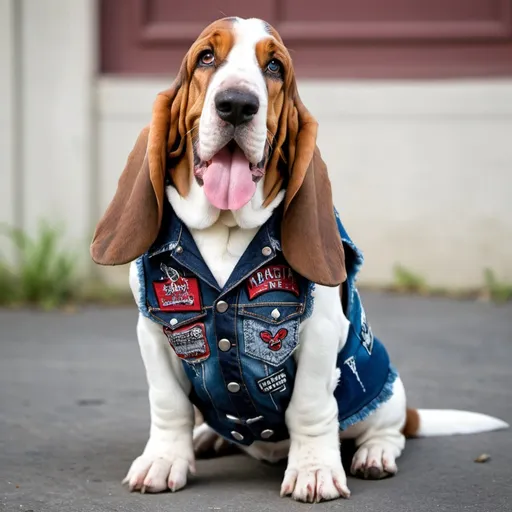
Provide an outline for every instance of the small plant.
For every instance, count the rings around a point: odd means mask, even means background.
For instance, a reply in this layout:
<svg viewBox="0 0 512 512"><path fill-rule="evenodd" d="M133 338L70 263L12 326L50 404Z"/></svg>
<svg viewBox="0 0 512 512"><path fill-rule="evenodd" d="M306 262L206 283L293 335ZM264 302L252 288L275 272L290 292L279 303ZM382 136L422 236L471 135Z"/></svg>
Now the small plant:
<svg viewBox="0 0 512 512"><path fill-rule="evenodd" d="M4 235L8 237L18 250L19 255L17 264L11 266L4 261L0 261L0 305L13 305L21 303L30 303L48 309L60 306L75 296L77 287L76 275L77 265L76 255L67 249L61 247L60 241L62 234L62 230L49 226L46 222L42 222L37 235L33 238L19 229L6 227L2 229Z"/></svg>
<svg viewBox="0 0 512 512"><path fill-rule="evenodd" d="M495 302L499 303L503 303L512 300L512 283L499 282L496 277L494 273L491 269L487 268L484 272L484 276L486 291L490 299Z"/></svg>
<svg viewBox="0 0 512 512"><path fill-rule="evenodd" d="M425 293L429 291L424 278L400 265L396 265L394 268L394 288L402 292Z"/></svg>

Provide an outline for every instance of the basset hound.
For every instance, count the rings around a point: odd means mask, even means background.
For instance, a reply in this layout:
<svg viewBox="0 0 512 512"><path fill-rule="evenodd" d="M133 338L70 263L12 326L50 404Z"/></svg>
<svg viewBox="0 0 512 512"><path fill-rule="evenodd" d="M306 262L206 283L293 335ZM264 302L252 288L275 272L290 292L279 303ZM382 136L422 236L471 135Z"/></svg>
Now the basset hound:
<svg viewBox="0 0 512 512"><path fill-rule="evenodd" d="M174 84L155 99L150 125L141 131L122 174L114 198L98 224L91 247L92 260L102 265L130 264L130 285L139 310L137 335L147 375L151 416L150 436L142 455L134 461L125 479L131 489L143 492L177 491L185 486L189 471L195 471L195 453L229 440L257 459L273 462L288 458L280 495L307 502L350 497L340 453L340 439L353 438L357 448L351 467L352 474L373 480L395 474L406 437L469 433L506 428L506 422L481 414L462 411L407 409L404 387L381 341L372 333L355 282L363 257L347 233L333 204L328 172L316 144L317 123L299 97L290 54L275 29L259 19L224 18L209 25L187 51ZM205 420L195 423L194 405Z"/></svg>

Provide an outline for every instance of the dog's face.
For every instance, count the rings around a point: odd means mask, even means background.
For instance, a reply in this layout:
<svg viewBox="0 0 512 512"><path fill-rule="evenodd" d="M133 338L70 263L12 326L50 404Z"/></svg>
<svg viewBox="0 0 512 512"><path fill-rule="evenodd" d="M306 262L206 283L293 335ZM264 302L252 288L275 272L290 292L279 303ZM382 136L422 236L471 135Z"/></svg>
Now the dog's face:
<svg viewBox="0 0 512 512"><path fill-rule="evenodd" d="M331 188L325 165L316 146L317 123L300 100L290 56L278 33L264 21L255 19L226 18L209 25L193 44L185 56L174 84L155 99L150 127L142 131L129 158L114 198L97 227L91 250L93 259L100 264L121 264L131 261L148 250L159 234L166 199L170 202L174 213L188 228L203 229L215 223L223 211L233 212L228 220L243 228L259 227L268 219L276 205L284 198L281 221L281 246L286 260L298 273L319 284L339 284L344 276L344 254L333 211Z"/></svg>
<svg viewBox="0 0 512 512"><path fill-rule="evenodd" d="M187 197L193 188L195 198L198 194L196 183L201 189L213 209L238 211L254 197L257 186L264 176L273 148L283 111L285 93L293 79L290 56L275 30L262 20L252 19L229 18L214 23L205 29L188 53L181 70L181 80L188 82L187 97L183 99L185 113L186 144L191 150L181 156L186 159L186 166L191 174L189 182L175 170L174 183L181 196ZM185 168L185 163L178 161L174 167L179 170ZM264 195L262 186L259 195ZM260 204L266 198L260 197ZM266 189L274 189L273 184Z"/></svg>

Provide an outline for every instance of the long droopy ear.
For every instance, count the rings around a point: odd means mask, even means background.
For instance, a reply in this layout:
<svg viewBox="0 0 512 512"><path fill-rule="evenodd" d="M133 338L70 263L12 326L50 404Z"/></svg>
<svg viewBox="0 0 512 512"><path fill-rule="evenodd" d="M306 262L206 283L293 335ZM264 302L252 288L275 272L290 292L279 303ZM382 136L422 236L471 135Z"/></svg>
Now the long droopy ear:
<svg viewBox="0 0 512 512"><path fill-rule="evenodd" d="M179 74L171 88L159 94L154 102L151 124L141 132L129 157L125 168L119 180L117 190L113 199L97 226L90 249L92 258L97 263L103 265L118 265L130 262L148 250L158 235L163 213L165 180L168 161L173 158L179 169L180 158L188 158L184 149L186 136L185 121L186 102L188 95L188 82L184 63Z"/></svg>
<svg viewBox="0 0 512 512"><path fill-rule="evenodd" d="M311 281L325 286L337 286L346 280L346 274L344 250L334 214L331 186L326 166L316 145L317 131L317 122L304 106L299 96L294 82L288 97L287 113L287 139L288 181L284 203L284 209L281 230L283 254L293 269Z"/></svg>

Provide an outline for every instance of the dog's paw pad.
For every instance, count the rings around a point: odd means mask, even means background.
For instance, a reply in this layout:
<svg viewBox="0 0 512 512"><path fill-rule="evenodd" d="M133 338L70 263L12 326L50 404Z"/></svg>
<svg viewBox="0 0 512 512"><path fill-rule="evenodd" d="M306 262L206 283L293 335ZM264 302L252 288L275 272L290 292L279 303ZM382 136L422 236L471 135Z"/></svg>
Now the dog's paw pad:
<svg viewBox="0 0 512 512"><path fill-rule="evenodd" d="M350 492L347 486L344 472L342 468L335 468L321 467L320 469L310 470L307 468L299 470L287 469L281 488L281 497L291 495L294 500L311 503L336 499L341 497L346 498L350 498Z"/></svg>
<svg viewBox="0 0 512 512"><path fill-rule="evenodd" d="M352 461L351 470L351 474L357 477L361 478L374 480L386 478L395 475L398 470L396 465L393 447L389 447L385 444L379 444L368 447L361 446L355 454Z"/></svg>
<svg viewBox="0 0 512 512"><path fill-rule="evenodd" d="M144 493L157 493L169 489L174 492L182 488L186 485L188 472L191 462L182 458L148 457L143 455L136 459L133 463L127 475L123 481L123 484L127 484L130 491Z"/></svg>

